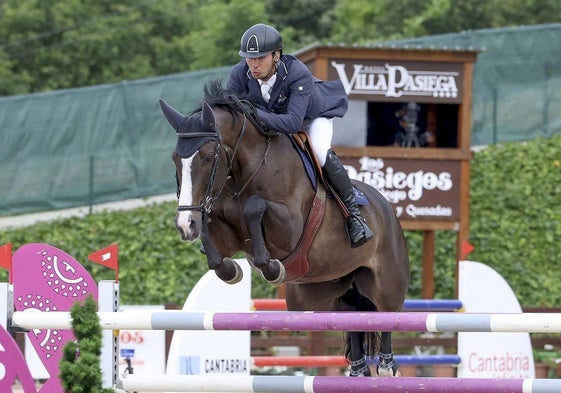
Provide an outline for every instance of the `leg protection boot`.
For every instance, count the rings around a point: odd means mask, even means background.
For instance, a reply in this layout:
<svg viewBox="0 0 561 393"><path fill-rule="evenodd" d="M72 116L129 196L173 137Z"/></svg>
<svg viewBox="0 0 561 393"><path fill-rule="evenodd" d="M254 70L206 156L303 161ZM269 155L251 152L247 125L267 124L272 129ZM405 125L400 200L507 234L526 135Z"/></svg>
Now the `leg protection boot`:
<svg viewBox="0 0 561 393"><path fill-rule="evenodd" d="M366 223L365 219L362 217L355 199L355 196L352 184L345 169L334 152L330 149L327 155L326 162L323 168L325 174L329 182L342 200L351 215L347 219L347 229L352 249L353 248L359 247L373 237L373 233Z"/></svg>

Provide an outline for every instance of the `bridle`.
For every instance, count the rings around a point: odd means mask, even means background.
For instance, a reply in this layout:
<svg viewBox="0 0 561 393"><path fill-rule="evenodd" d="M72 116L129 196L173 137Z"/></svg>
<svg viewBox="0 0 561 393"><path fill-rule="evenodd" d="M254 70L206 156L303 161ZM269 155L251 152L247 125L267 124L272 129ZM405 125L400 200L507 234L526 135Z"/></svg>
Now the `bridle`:
<svg viewBox="0 0 561 393"><path fill-rule="evenodd" d="M212 204L219 196L222 190L221 188L216 194L212 194L215 182L219 160L219 154L223 144L221 140L221 136L219 132L215 131L210 131L206 132L201 132L176 133L178 138L189 138L204 137L216 140L216 144L214 154L213 165L205 194L205 197L202 203L198 205L178 205L177 211L200 211L207 214L212 210ZM177 198L179 199L181 188L177 171L175 173L177 189ZM227 174L231 169L232 161L228 155L228 151L225 149L226 154L229 162Z"/></svg>
<svg viewBox="0 0 561 393"><path fill-rule="evenodd" d="M223 142L219 128L212 131L186 132L177 132L178 138L208 138L214 140L216 144L214 152L213 166L210 174L210 178L205 192L205 196L202 203L195 205L178 205L177 211L201 211L204 221L207 215L212 211L212 205L221 195L225 185L216 191L213 191L219 164L220 150L224 149L227 161L227 167L226 178L230 177L232 173L233 162L247 128L247 122L248 120L263 134L267 136L267 145L259 164L241 188L240 190L231 193L231 197L234 198L241 194L253 179L259 170L265 162L271 143L271 137L279 135L278 133L265 132L262 127L251 115L241 101L236 97L235 102L241 109L243 117L243 122L231 156ZM175 174L177 187L177 194L178 200L181 190L181 186L179 180L177 170Z"/></svg>

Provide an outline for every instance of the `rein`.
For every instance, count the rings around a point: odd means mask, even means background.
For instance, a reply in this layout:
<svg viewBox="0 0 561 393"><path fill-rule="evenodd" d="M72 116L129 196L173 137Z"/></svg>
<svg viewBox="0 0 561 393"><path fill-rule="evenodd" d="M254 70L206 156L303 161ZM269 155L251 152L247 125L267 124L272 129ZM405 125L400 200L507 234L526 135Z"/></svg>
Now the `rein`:
<svg viewBox="0 0 561 393"><path fill-rule="evenodd" d="M235 95L230 95L229 98L233 100L243 113L250 121L259 133L263 135L268 137L279 136L281 133L277 131L273 131L264 127L263 124L258 121L254 106L251 102L245 99L240 99Z"/></svg>

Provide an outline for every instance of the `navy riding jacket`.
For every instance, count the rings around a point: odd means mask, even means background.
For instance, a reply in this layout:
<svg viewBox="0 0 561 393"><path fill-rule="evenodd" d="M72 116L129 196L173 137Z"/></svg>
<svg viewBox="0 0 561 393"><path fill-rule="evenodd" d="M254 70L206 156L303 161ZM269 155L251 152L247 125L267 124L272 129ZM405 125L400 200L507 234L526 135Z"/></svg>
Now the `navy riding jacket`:
<svg viewBox="0 0 561 393"><path fill-rule="evenodd" d="M271 98L268 103L262 98L259 81L252 76L245 59L236 64L231 71L227 85L228 89L240 95L246 96L256 107L260 121L268 128L287 133L292 133L303 129L305 120L312 120L318 117L343 117L348 108L348 98L340 80L326 82L314 77L304 63L291 55L282 55L277 67L277 78L270 94Z"/></svg>

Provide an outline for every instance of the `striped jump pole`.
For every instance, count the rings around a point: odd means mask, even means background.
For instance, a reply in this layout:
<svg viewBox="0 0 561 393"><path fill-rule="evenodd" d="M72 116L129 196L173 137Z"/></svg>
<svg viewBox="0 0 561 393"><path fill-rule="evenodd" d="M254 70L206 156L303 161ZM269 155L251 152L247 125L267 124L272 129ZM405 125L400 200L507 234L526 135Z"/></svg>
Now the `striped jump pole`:
<svg viewBox="0 0 561 393"><path fill-rule="evenodd" d="M547 379L486 379L464 378L434 378L418 377L396 378L384 377L366 378L358 378L330 376L235 376L145 375L129 374L118 382L117 388L125 391L160 392L256 392L279 393L368 393L374 392L381 393L466 393L551 393L561 391L561 380Z"/></svg>
<svg viewBox="0 0 561 393"><path fill-rule="evenodd" d="M406 299L403 306L403 311L418 311L416 312L425 311L429 312L444 311L460 311L463 307L461 300L455 299ZM287 311L286 299L277 298L275 299L252 299L251 309L258 311Z"/></svg>
<svg viewBox="0 0 561 393"><path fill-rule="evenodd" d="M344 356L314 355L316 356L253 356L251 359L253 366L258 367L287 366L285 367L327 367L332 366L339 367L348 366L348 363ZM461 357L457 355L452 355L444 354L442 355L394 355L394 359L400 365L457 365L461 364ZM378 358L376 357L367 358L368 364L377 364Z"/></svg>
<svg viewBox="0 0 561 393"><path fill-rule="evenodd" d="M408 299L404 301L403 311L414 311L418 312L423 311L433 312L440 311L458 311L463 309L463 304L461 300L457 299Z"/></svg>
<svg viewBox="0 0 561 393"><path fill-rule="evenodd" d="M223 330L258 331L399 331L422 332L517 332L540 333L561 333L561 313L508 313L502 314L480 313L362 312L245 312L238 313L224 312L187 312L179 310L129 310L121 312L98 312L102 329L117 330ZM26 311L12 313L11 328L29 329L71 329L71 319L70 312L57 312Z"/></svg>

